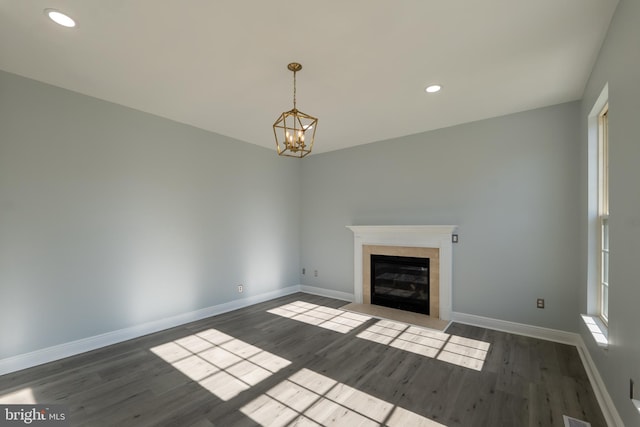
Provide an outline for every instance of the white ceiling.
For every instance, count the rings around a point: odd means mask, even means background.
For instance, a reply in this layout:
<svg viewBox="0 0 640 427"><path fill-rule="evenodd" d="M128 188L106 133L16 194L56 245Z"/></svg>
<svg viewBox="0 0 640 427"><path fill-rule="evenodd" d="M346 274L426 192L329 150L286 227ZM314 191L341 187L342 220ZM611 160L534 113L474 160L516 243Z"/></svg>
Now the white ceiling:
<svg viewBox="0 0 640 427"><path fill-rule="evenodd" d="M318 153L535 108L580 99L618 0L316 0L243 0L0 0L0 69L266 147L274 147L272 124L282 111L292 108L292 74L285 66L294 60L304 65L298 75L298 109L320 118L313 152ZM44 17L44 8L54 8L69 14L79 23L76 29L61 28ZM445 88L438 94L426 94L423 89L430 83L441 83Z"/></svg>

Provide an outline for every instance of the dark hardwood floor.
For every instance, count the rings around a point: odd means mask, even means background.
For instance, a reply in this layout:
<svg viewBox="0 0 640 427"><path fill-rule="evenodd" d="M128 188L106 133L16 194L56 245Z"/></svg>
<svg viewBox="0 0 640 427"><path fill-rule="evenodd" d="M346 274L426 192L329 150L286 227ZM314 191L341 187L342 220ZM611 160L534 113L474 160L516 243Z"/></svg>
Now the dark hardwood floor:
<svg viewBox="0 0 640 427"><path fill-rule="evenodd" d="M72 426L251 426L322 425L351 426L384 425L404 427L425 426L563 426L563 415L585 420L595 427L606 425L576 349L571 346L453 323L444 333L366 317L337 310L345 302L306 294L295 294L48 364L0 377L0 402L67 404Z"/></svg>

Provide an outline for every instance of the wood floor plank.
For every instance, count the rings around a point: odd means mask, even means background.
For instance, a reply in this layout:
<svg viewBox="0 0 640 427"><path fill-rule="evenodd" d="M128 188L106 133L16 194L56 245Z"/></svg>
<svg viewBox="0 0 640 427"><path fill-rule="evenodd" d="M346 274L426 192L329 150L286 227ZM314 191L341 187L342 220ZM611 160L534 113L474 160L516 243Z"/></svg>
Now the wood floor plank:
<svg viewBox="0 0 640 427"><path fill-rule="evenodd" d="M200 427L223 426L309 425L472 426L562 426L562 414L589 421L593 427L606 425L575 347L454 323L444 333L375 318L359 317L339 309L346 303L325 297L298 293L52 363L0 377L0 403L30 398L37 402L68 405L73 426L185 426Z"/></svg>

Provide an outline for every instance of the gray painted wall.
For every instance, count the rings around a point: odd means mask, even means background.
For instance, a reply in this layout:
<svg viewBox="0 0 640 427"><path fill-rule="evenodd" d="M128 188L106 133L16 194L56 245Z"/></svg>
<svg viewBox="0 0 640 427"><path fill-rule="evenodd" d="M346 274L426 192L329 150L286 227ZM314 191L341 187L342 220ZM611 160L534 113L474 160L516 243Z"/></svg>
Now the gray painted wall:
<svg viewBox="0 0 640 427"><path fill-rule="evenodd" d="M575 102L511 115L313 156L305 160L302 171L302 264L307 270L303 284L353 293L353 235L345 225L440 224L459 225L460 243L454 245L453 311L570 331L577 331L580 252L579 141L579 103ZM546 310L535 309L537 297L546 299ZM312 275L317 268L318 278Z"/></svg>
<svg viewBox="0 0 640 427"><path fill-rule="evenodd" d="M581 157L584 166L581 176L583 213L587 208L587 116L607 82L609 87L610 195L610 264L609 347L608 351L598 348L585 328L581 327L580 331L623 421L625 426L640 425L640 415L633 407L629 398L629 379L634 378L636 385L636 399L640 398L640 332L638 326L638 305L640 301L640 276L638 272L640 249L640 88L640 50L638 46L640 39L640 3L636 0L621 0L611 23L608 33L585 91L581 111L582 150ZM580 309L586 313L587 255L586 251L587 217L583 214L582 228L583 234L582 272L583 296Z"/></svg>
<svg viewBox="0 0 640 427"><path fill-rule="evenodd" d="M0 344L0 359L196 310L240 298L299 284L299 177L300 162L277 157L273 151L0 71ZM245 294L237 294L238 283L245 283Z"/></svg>

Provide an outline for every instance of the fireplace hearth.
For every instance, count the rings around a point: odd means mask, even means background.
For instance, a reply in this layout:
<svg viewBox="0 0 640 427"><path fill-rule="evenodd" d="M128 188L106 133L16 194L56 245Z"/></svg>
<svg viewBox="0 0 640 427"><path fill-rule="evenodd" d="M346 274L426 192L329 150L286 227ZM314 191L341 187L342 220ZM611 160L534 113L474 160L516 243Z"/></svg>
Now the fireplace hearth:
<svg viewBox="0 0 640 427"><path fill-rule="evenodd" d="M429 298L430 289L429 258L398 256L379 255L371 254L371 303L377 305L430 315Z"/></svg>

